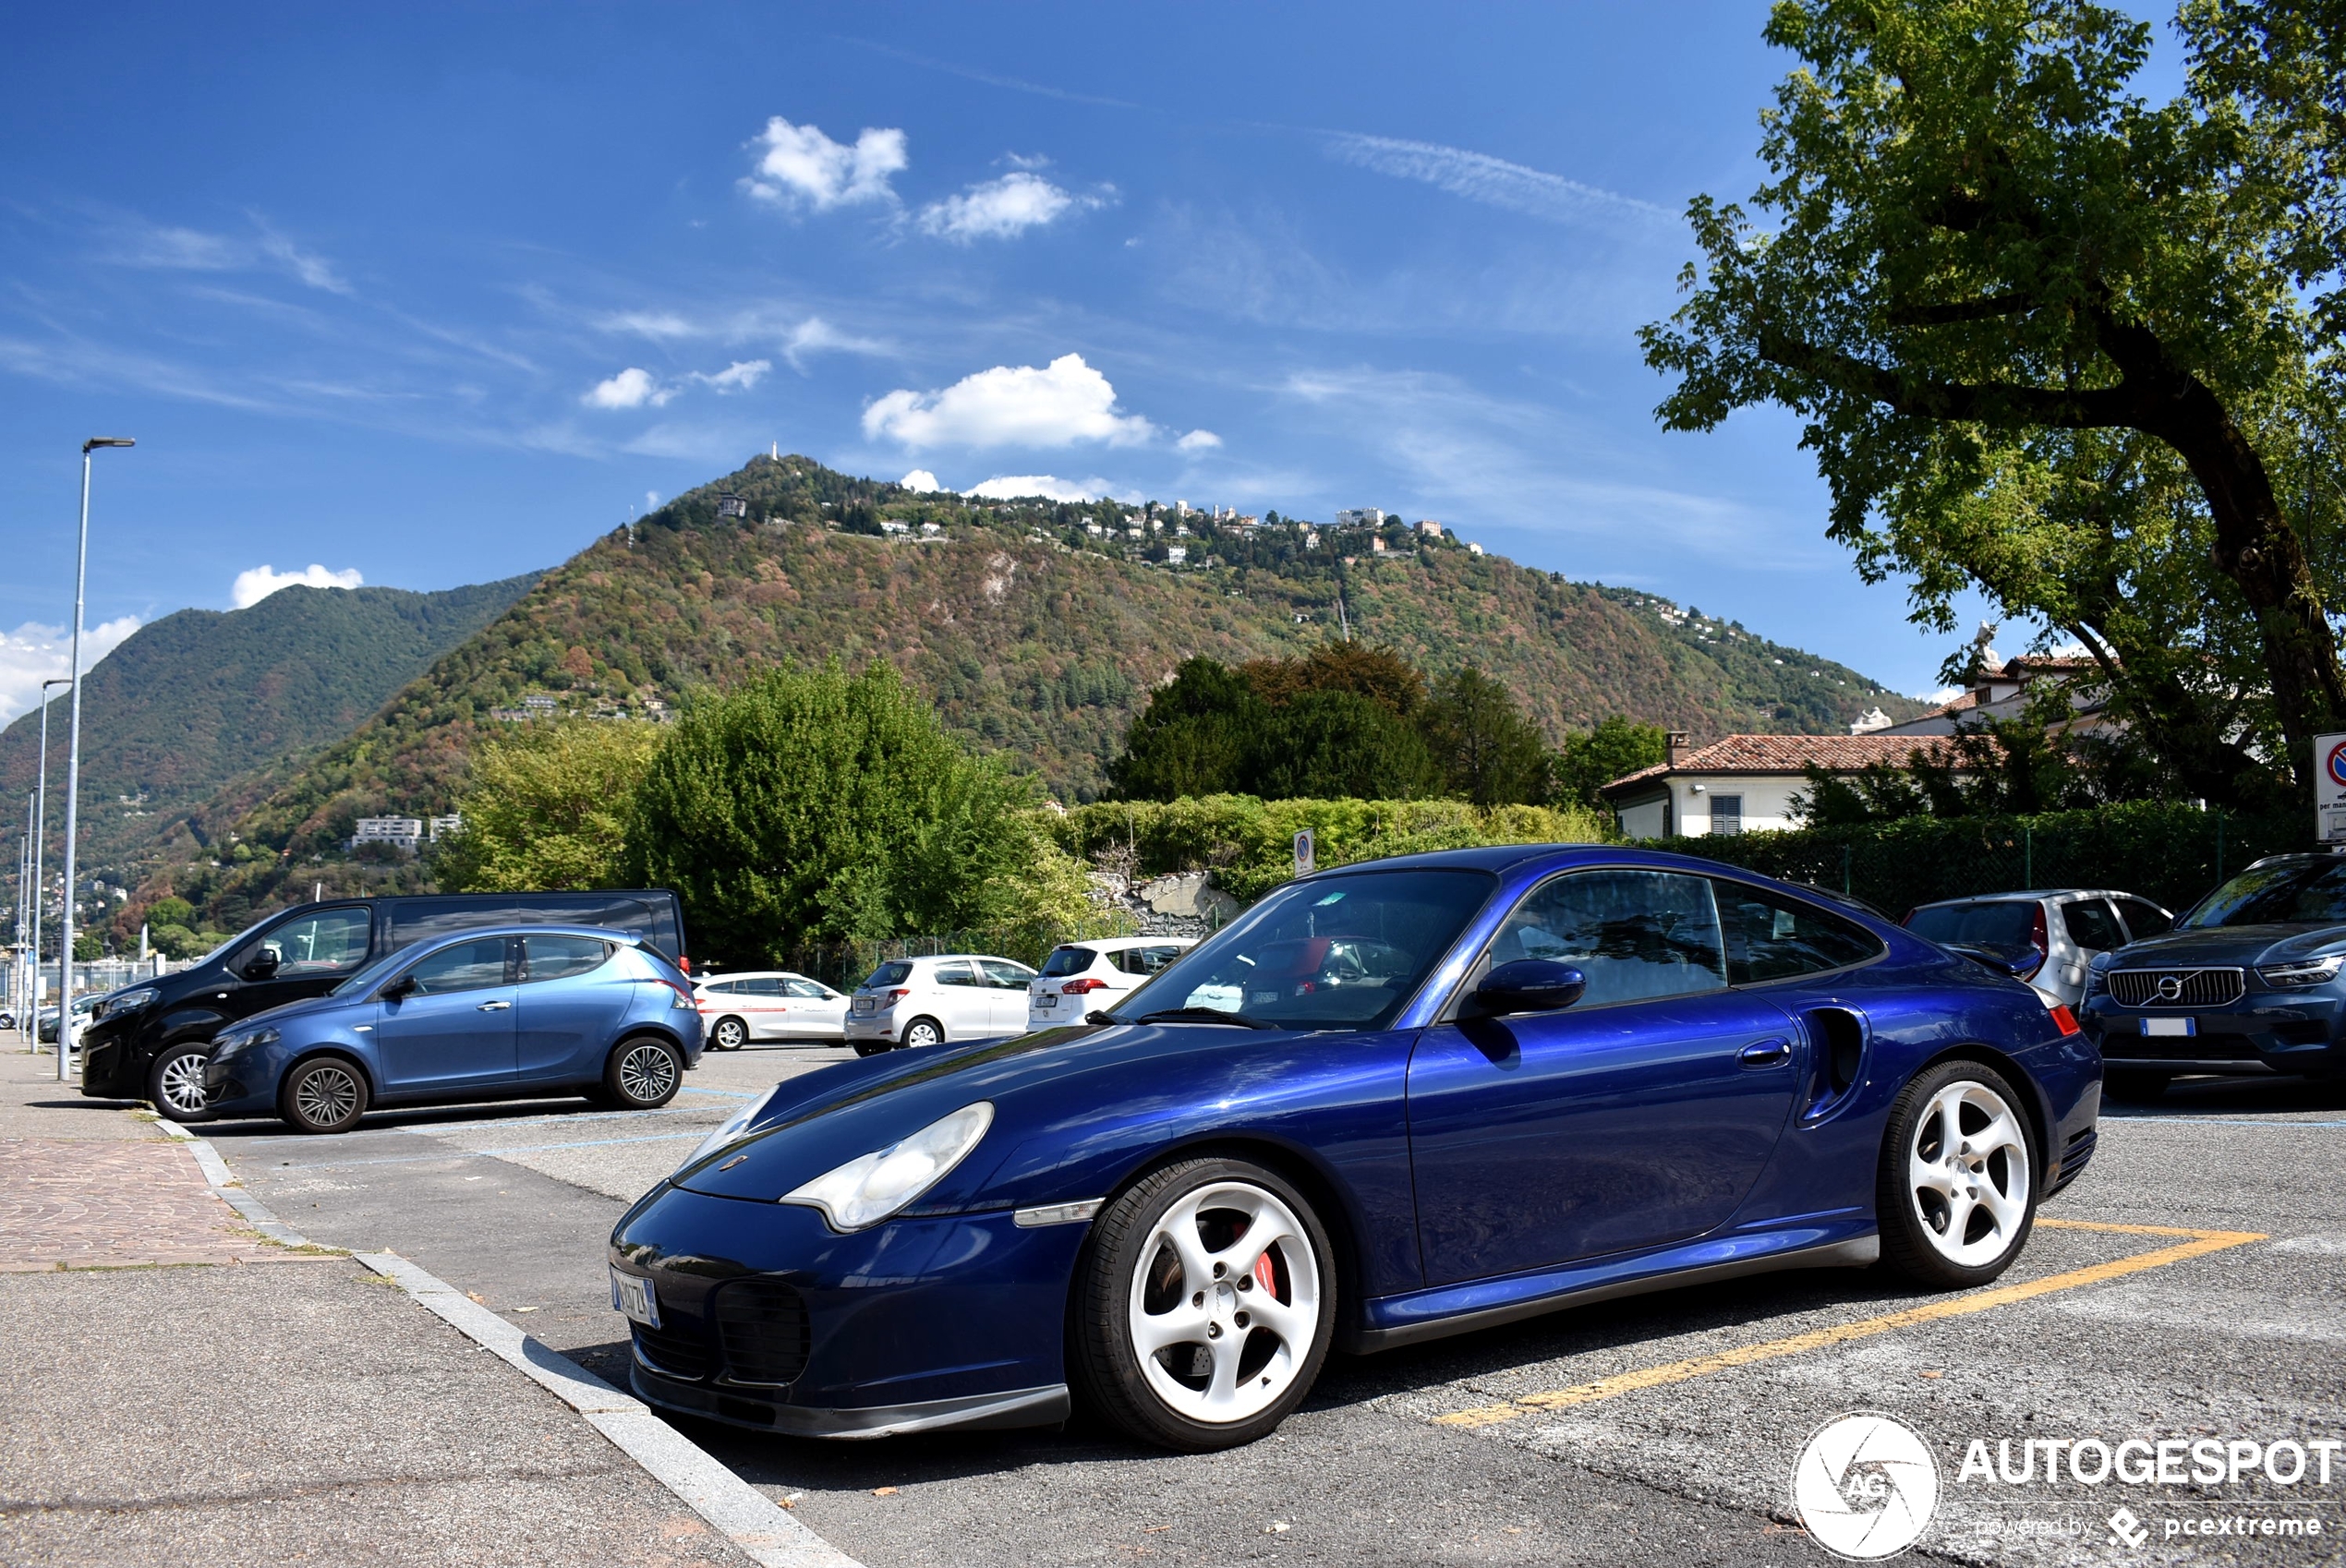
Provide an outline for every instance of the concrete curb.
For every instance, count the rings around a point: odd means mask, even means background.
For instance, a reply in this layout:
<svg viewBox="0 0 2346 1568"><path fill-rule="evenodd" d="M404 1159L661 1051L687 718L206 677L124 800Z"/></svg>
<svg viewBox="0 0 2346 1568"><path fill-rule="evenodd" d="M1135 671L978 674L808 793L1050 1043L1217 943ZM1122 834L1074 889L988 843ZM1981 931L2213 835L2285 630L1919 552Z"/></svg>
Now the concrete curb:
<svg viewBox="0 0 2346 1568"><path fill-rule="evenodd" d="M661 1418L647 1405L587 1371L422 1268L392 1252L350 1253L358 1262L396 1285L419 1304L565 1403L635 1463L765 1568L863 1568ZM167 1136L188 1143L208 1182L255 1230L282 1245L308 1248L317 1245L281 1222L238 1183L211 1142L163 1118L157 1118Z"/></svg>

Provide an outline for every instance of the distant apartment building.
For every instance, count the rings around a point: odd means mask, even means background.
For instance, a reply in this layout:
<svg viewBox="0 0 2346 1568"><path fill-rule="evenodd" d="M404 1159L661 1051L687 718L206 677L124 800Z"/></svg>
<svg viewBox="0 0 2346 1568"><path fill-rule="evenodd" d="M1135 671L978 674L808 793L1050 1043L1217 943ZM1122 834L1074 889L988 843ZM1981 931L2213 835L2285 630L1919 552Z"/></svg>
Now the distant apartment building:
<svg viewBox="0 0 2346 1568"><path fill-rule="evenodd" d="M908 537L912 531L911 525L905 522L898 520L883 520L879 525L884 536L891 537Z"/></svg>
<svg viewBox="0 0 2346 1568"><path fill-rule="evenodd" d="M357 820L354 837L345 842L345 849L354 851L370 846L388 846L410 853L414 852L423 839L427 826L422 819L400 816L364 817Z"/></svg>
<svg viewBox="0 0 2346 1568"><path fill-rule="evenodd" d="M453 835L462 830L463 819L461 813L432 816L429 821L429 840L435 843L444 836Z"/></svg>
<svg viewBox="0 0 2346 1568"><path fill-rule="evenodd" d="M1378 508L1366 508L1339 510L1336 514L1336 525L1339 527L1351 526L1380 527L1389 515Z"/></svg>
<svg viewBox="0 0 2346 1568"><path fill-rule="evenodd" d="M1178 545L1167 547L1167 559L1169 564L1179 564L1186 561L1188 551L1186 547Z"/></svg>
<svg viewBox="0 0 2346 1568"><path fill-rule="evenodd" d="M1479 557L1484 554L1482 547L1478 543L1469 543L1467 548L1470 555Z"/></svg>
<svg viewBox="0 0 2346 1568"><path fill-rule="evenodd" d="M1421 537L1432 539L1441 539L1445 533L1444 525L1438 521L1427 519L1421 519L1414 525L1414 531Z"/></svg>

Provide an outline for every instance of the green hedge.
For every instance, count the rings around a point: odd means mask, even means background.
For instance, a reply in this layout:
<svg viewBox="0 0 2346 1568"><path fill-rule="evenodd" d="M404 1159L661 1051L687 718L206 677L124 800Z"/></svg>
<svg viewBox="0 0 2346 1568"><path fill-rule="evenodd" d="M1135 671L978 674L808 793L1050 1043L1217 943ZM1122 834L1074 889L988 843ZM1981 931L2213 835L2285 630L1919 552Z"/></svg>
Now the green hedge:
<svg viewBox="0 0 2346 1568"><path fill-rule="evenodd" d="M1127 859L1133 874L1144 877L1210 868L1215 885L1245 903L1291 877L1293 836L1307 827L1314 833L1317 863L1324 867L1393 855L1488 844L1602 841L1615 838L1608 821L1578 807L1498 806L1484 812L1459 801L1264 800L1245 795L1217 795L1165 802L1098 802L1051 819L1051 830L1063 849L1089 864Z"/></svg>
<svg viewBox="0 0 2346 1568"><path fill-rule="evenodd" d="M2067 887L2109 888L2136 893L2180 913L2219 882L2265 854L2315 849L2310 814L2251 817L2202 810L2184 802L2127 802L2093 809L2013 817L1916 818L1885 824L1670 838L1651 845L1851 893L1897 917L1917 904L1973 894Z"/></svg>

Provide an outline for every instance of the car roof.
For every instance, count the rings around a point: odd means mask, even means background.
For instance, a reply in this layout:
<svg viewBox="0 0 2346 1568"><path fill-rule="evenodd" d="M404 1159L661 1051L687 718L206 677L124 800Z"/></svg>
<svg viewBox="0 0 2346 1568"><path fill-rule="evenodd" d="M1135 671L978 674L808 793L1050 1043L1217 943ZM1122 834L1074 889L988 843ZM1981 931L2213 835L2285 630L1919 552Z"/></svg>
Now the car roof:
<svg viewBox="0 0 2346 1568"><path fill-rule="evenodd" d="M426 937L398 950L403 952L430 949L455 942L495 936L537 935L571 935L615 942L632 947L644 948L647 945L639 934L601 926L521 923L516 923L470 926Z"/></svg>
<svg viewBox="0 0 2346 1568"><path fill-rule="evenodd" d="M2116 889L2070 887L2014 891L1973 895L1932 901L1916 906L1917 909L1946 907L1967 904L2001 902L2034 902L2050 899L2098 898L2126 899L2147 902L2156 902L2137 894Z"/></svg>
<svg viewBox="0 0 2346 1568"><path fill-rule="evenodd" d="M1160 946L1177 943L1195 944L1200 938L1166 935L1070 940L1059 944L1054 950L1080 948L1107 951L1115 951L1137 947Z"/></svg>

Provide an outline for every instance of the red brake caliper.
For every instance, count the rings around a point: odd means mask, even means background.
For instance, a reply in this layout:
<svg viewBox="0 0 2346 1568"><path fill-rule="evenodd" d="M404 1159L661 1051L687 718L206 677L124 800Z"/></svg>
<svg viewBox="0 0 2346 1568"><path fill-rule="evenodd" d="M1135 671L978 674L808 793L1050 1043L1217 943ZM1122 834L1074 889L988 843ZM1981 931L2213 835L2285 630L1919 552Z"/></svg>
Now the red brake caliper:
<svg viewBox="0 0 2346 1568"><path fill-rule="evenodd" d="M1267 1249L1260 1255L1252 1271L1254 1278L1263 1289L1276 1298L1276 1269Z"/></svg>

